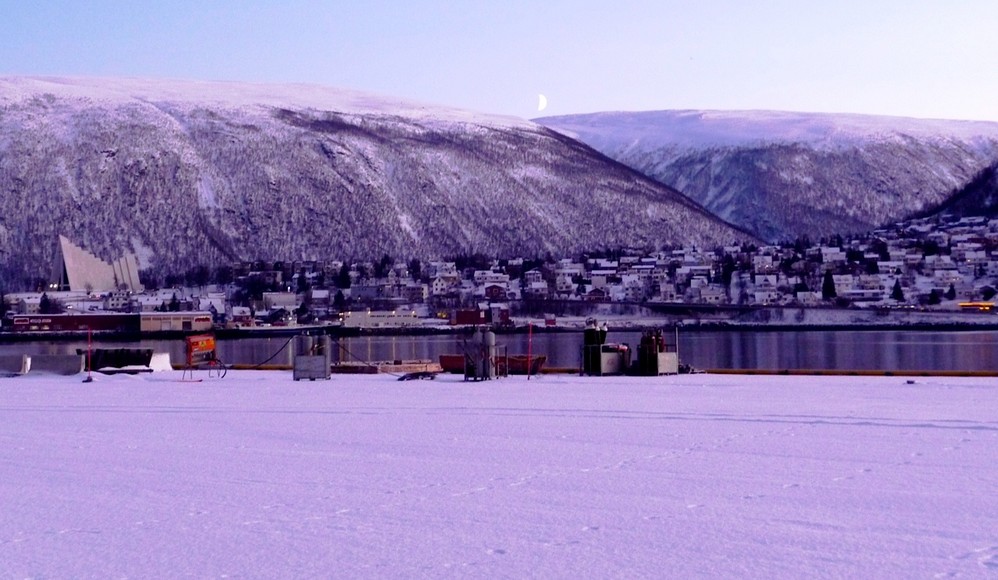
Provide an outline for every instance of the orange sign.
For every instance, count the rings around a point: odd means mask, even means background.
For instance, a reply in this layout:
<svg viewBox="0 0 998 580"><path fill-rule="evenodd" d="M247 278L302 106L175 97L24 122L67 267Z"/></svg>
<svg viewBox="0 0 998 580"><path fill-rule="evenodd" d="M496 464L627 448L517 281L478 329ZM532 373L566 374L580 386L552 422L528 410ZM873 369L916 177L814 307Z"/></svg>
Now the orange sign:
<svg viewBox="0 0 998 580"><path fill-rule="evenodd" d="M187 359L188 365L198 362L202 362L214 359L216 343L214 335L194 335L186 338L187 346Z"/></svg>

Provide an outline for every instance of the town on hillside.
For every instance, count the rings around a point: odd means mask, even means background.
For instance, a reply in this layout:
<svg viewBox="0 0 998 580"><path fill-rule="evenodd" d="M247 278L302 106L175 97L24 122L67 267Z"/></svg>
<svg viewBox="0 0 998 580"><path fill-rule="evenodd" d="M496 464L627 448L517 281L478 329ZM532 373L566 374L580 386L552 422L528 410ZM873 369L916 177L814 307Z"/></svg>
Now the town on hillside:
<svg viewBox="0 0 998 580"><path fill-rule="evenodd" d="M477 254L446 261L396 260L387 255L377 262L308 261L244 262L211 270L206 266L160 279L152 272L128 275L128 260L118 260L103 278L81 278L84 272L96 272L98 259L65 240L60 254L62 278L28 292L3 293L4 330L73 330L38 315L122 313L142 313L141 330L192 330L309 325L334 325L363 328L466 324L510 325L513 316L583 315L597 305L644 306L693 305L720 311L762 307L895 310L992 311L998 286L998 219L974 218L912 220L863 235L759 246L747 244L710 249L683 247L649 252L621 249L573 257L491 259Z"/></svg>

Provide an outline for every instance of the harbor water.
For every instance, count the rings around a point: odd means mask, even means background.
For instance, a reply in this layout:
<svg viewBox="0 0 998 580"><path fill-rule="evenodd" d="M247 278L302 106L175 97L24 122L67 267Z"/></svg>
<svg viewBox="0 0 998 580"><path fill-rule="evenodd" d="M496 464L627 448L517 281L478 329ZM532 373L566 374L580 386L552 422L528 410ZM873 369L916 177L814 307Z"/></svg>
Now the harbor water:
<svg viewBox="0 0 998 580"><path fill-rule="evenodd" d="M812 330L788 331L681 330L678 336L680 361L697 369L785 370L946 371L998 371L998 331ZM440 354L462 353L465 335L441 334L412 336L373 336L345 337L333 341L333 360L352 361L438 360ZM503 334L498 337L499 348L510 354L546 355L547 367L578 368L581 363L582 332L540 332L532 334ZM252 365L289 365L292 360L292 336L219 339L217 349L218 357L227 364ZM0 344L0 354L69 354L88 347L83 341L23 341ZM179 339L132 342L99 341L94 343L94 348L142 348L169 353L174 364L182 364L185 359L185 341ZM607 341L637 347L642 333L629 331L610 332Z"/></svg>

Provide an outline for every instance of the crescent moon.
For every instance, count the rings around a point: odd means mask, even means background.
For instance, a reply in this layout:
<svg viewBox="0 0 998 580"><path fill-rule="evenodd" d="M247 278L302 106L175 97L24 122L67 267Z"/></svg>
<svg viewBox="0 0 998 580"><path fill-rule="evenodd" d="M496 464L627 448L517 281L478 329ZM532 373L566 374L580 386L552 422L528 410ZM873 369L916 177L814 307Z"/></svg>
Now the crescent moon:
<svg viewBox="0 0 998 580"><path fill-rule="evenodd" d="M538 94L538 111L544 111L548 104L548 100L544 94Z"/></svg>

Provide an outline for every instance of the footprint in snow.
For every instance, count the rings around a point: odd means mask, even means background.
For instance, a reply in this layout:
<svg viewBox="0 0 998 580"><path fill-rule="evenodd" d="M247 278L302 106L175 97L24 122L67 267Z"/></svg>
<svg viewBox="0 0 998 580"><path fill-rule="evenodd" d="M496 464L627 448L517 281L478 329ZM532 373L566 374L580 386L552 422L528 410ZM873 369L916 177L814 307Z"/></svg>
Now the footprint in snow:
<svg viewBox="0 0 998 580"><path fill-rule="evenodd" d="M978 554L977 562L983 567L990 570L998 571L998 546L993 546L974 551Z"/></svg>

